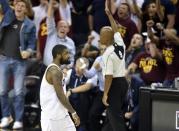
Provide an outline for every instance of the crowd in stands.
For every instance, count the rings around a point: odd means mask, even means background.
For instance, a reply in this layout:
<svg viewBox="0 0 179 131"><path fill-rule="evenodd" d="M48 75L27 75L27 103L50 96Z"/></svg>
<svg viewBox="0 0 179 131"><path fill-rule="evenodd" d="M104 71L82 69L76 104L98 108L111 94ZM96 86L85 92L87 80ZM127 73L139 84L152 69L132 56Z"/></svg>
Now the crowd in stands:
<svg viewBox="0 0 179 131"><path fill-rule="evenodd" d="M24 98L28 90L24 94L25 77L32 74L41 77L47 66L51 63L53 58L51 53L54 46L58 44L64 45L68 48L70 55L70 64L62 66L65 74L67 87L67 96L70 102L77 112L81 120L81 125L77 127L77 131L101 131L105 123L105 107L102 102L102 97L104 89L104 80L102 72L103 62L101 57L107 47L100 44L99 36L100 30L103 26L111 26L105 11L105 0L0 0L0 86L1 112L2 120L1 118L0 128L5 128L9 126L13 119L15 121L12 129L23 128L23 116L25 103ZM122 37L126 46L126 77L129 83L129 87L126 96L123 115L126 120L126 129L129 131L138 131L139 121L139 88L143 86L149 87L153 83L161 83L164 88L173 88L175 78L179 77L179 0L110 0L110 10L118 26L118 30ZM7 101L8 93L10 89L10 85L14 87L14 109L15 115L12 119L10 111L10 106ZM38 93L40 86L39 81L36 87ZM35 61L36 65L26 63Z"/></svg>

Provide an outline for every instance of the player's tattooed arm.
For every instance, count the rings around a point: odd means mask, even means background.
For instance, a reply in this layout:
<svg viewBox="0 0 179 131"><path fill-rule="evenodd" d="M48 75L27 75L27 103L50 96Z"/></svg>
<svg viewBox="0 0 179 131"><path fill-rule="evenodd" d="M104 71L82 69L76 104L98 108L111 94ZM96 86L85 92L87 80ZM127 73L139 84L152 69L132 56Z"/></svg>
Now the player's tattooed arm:
<svg viewBox="0 0 179 131"><path fill-rule="evenodd" d="M70 113L74 113L75 111L71 105L65 94L64 94L62 82L63 77L63 73L60 71L55 67L51 67L49 70L51 80L56 92L57 96L59 99L59 100Z"/></svg>

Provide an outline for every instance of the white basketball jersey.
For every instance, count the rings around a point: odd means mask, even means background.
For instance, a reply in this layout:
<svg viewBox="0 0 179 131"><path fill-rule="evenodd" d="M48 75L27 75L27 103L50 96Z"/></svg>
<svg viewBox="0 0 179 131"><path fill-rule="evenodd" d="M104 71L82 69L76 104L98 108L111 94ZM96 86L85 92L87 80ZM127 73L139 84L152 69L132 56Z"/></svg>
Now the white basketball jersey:
<svg viewBox="0 0 179 131"><path fill-rule="evenodd" d="M68 112L66 108L62 105L57 96L55 89L53 85L49 83L48 82L46 79L46 75L47 71L50 67L54 66L58 68L58 70L62 72L62 70L55 64L50 64L47 68L45 72L41 83L40 92L40 97L41 113L41 119L59 119L64 118L67 114L68 116ZM63 88L65 94L66 92L66 86L64 82L64 78L63 81Z"/></svg>

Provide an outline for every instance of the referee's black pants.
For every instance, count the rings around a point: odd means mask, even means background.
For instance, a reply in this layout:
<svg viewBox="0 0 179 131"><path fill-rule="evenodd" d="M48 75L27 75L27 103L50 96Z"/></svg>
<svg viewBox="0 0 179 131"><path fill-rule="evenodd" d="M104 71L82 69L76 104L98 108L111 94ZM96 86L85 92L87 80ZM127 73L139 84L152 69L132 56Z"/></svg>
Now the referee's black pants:
<svg viewBox="0 0 179 131"><path fill-rule="evenodd" d="M89 131L101 131L102 125L100 123L100 119L102 115L103 111L104 113L105 107L103 103L102 104L102 100L103 92L102 91L98 91L95 98L94 99L91 107L89 113Z"/></svg>
<svg viewBox="0 0 179 131"><path fill-rule="evenodd" d="M126 128L123 116L122 109L123 104L126 96L128 85L127 81L126 81L125 77L119 77L117 78L113 78L112 83L110 89L108 93L108 100L109 106L107 108L107 118L108 120L102 131L126 131Z"/></svg>

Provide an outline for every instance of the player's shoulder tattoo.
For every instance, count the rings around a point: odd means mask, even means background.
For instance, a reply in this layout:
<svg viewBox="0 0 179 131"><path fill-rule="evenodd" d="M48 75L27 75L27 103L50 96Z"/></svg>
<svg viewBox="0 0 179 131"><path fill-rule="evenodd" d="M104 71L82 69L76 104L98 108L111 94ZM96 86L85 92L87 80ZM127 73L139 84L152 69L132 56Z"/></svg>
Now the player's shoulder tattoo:
<svg viewBox="0 0 179 131"><path fill-rule="evenodd" d="M63 78L63 74L62 73L57 67L53 66L51 67L50 67L48 71L51 75L56 77L58 79L62 79Z"/></svg>

